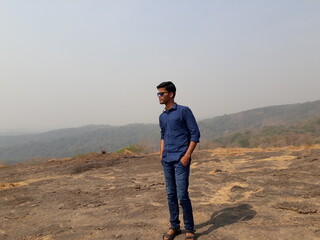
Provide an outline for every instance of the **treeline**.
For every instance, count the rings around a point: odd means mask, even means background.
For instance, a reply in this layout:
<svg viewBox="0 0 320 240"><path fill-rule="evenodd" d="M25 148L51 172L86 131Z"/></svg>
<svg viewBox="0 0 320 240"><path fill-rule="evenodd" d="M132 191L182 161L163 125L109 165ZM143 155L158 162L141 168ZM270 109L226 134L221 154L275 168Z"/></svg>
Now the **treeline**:
<svg viewBox="0 0 320 240"><path fill-rule="evenodd" d="M298 146L296 145L313 144L320 144L320 117L314 118L302 123L288 126L265 126L259 130L254 130L250 129L237 132L221 137L217 138L207 145L219 147L278 147L291 145Z"/></svg>
<svg viewBox="0 0 320 240"><path fill-rule="evenodd" d="M96 125L67 129L53 131L41 134L23 136L5 137L0 137L0 143L4 142L3 146L0 145L0 162L11 164L31 159L54 158L59 158L72 157L79 154L84 154L92 152L99 152L102 150L109 152L113 152L118 150L125 146L133 144L139 144L144 146L144 151L156 151L155 146L159 145L160 132L158 126L154 124L131 124L125 126L115 127L104 125ZM5 141L5 138L9 138L9 141Z"/></svg>
<svg viewBox="0 0 320 240"><path fill-rule="evenodd" d="M221 136L225 136L239 132L244 133L248 128L252 131L261 129L267 126L291 126L308 120L320 116L320 100L312 102L308 102L299 104L282 105L259 108L245 111L233 114L230 114L217 117L199 122L201 128L203 140L204 139L211 141Z"/></svg>

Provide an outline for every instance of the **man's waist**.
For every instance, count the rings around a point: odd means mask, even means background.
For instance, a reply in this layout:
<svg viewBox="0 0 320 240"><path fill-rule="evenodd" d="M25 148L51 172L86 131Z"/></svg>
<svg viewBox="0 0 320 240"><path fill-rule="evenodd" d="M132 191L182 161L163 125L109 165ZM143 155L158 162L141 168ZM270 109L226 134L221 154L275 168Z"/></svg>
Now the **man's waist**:
<svg viewBox="0 0 320 240"><path fill-rule="evenodd" d="M177 152L167 152L165 150L162 156L162 160L168 162L176 161L180 160L180 159L185 153L185 151Z"/></svg>

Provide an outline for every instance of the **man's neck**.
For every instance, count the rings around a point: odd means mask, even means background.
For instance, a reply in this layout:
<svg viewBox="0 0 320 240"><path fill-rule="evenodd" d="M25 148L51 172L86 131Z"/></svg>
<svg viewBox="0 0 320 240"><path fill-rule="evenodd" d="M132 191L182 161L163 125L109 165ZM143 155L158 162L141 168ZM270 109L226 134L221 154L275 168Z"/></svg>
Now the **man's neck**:
<svg viewBox="0 0 320 240"><path fill-rule="evenodd" d="M168 102L165 106L166 111L168 111L172 108L175 103L174 101L169 101L171 102Z"/></svg>

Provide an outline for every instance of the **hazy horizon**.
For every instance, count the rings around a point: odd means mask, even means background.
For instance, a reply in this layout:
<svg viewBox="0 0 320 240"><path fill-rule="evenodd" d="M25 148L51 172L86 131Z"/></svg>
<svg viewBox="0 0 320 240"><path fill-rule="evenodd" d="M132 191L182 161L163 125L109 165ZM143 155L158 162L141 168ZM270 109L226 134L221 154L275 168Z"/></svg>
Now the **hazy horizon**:
<svg viewBox="0 0 320 240"><path fill-rule="evenodd" d="M76 126L67 126L59 128L54 128L34 129L8 129L6 130L0 129L0 136L11 136L29 134L34 134L43 133L51 131L60 130L64 129L77 128L93 126L97 126L102 125L104 126L119 127L134 124L158 124L158 122L154 123L136 122L132 122L134 123L119 124L115 124L113 125L105 123L99 124L88 124ZM232 114L236 114L244 111L260 109L260 108L269 107L279 106L281 105L274 105L270 106L266 106L255 108L249 109L245 109L239 112L229 113L226 115ZM212 119L216 117L219 117L226 114L221 115L209 117L206 117L202 119L197 119L198 122L205 120ZM320 100L319 98L318 100L303 102L304 103L318 101ZM301 103L291 103L294 104L303 104ZM289 104L283 104L283 105L280 106L286 105L291 105Z"/></svg>
<svg viewBox="0 0 320 240"><path fill-rule="evenodd" d="M76 1L68 0L44 1L0 0L0 132L18 130L31 132L83 126L94 124L124 125L132 123L158 123L158 117L164 107L158 103L156 86L161 82L171 80L177 85L176 101L180 104L189 106L199 120L261 107L286 104L300 103L319 100L320 78L320 28L320 2L315 0L243 1L192 1L188 0L166 1L129 0L91 1L82 0Z"/></svg>

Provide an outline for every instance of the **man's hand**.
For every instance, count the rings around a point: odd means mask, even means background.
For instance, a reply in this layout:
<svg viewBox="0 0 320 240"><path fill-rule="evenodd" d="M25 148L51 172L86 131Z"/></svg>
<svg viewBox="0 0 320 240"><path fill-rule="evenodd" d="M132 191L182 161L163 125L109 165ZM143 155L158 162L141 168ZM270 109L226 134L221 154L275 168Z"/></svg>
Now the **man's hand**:
<svg viewBox="0 0 320 240"><path fill-rule="evenodd" d="M183 156L182 157L180 160L182 164L182 165L186 167L189 163L191 156L192 155L186 154Z"/></svg>
<svg viewBox="0 0 320 240"><path fill-rule="evenodd" d="M164 150L164 141L162 138L160 141L160 161L162 161Z"/></svg>
<svg viewBox="0 0 320 240"><path fill-rule="evenodd" d="M192 154L197 144L196 142L191 141L187 150L185 154L180 160L182 164L182 165L186 167L189 163L191 158L191 154Z"/></svg>

